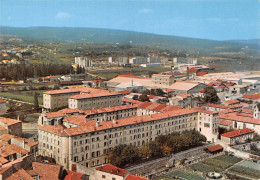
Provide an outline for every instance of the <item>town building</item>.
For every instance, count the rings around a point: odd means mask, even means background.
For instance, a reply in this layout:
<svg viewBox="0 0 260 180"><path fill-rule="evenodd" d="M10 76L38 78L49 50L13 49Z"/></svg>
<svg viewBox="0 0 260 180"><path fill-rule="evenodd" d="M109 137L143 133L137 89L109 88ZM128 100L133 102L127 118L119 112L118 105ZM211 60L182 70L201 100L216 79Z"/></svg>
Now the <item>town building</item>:
<svg viewBox="0 0 260 180"><path fill-rule="evenodd" d="M20 136L21 138L22 134L22 122L19 120L12 119L10 118L0 117L0 135L3 134L7 133L10 134L18 136Z"/></svg>
<svg viewBox="0 0 260 180"><path fill-rule="evenodd" d="M180 93L175 96L176 97L170 98L169 99L169 104L172 105L179 106L183 108L193 108L198 106L199 102L199 98L197 97L195 97L185 92L184 93Z"/></svg>
<svg viewBox="0 0 260 180"><path fill-rule="evenodd" d="M78 64L79 66L85 68L94 66L93 65L92 60L90 60L86 57L75 57L75 64Z"/></svg>
<svg viewBox="0 0 260 180"><path fill-rule="evenodd" d="M100 108L117 106L122 105L122 99L123 95L119 93L106 91L104 91L100 92L86 93L70 96L68 101L69 105L68 107L72 109L79 109L83 110L92 109L96 109Z"/></svg>
<svg viewBox="0 0 260 180"><path fill-rule="evenodd" d="M38 131L39 137L39 154L45 156L54 158L58 164L62 165L66 168L71 168L72 163L78 163L86 167L90 167L106 163L108 163L107 152L108 154L109 149L121 144L130 144L138 146L155 139L158 135L187 130L196 129L206 136L208 140L214 142L217 137L217 131L218 113L214 111L208 111L201 109L178 109L180 110L170 111L155 114L122 118L115 120L102 121L102 122L90 119L78 123L77 127L67 127L64 125L48 125L40 126Z"/></svg>
<svg viewBox="0 0 260 180"><path fill-rule="evenodd" d="M245 128L243 129L231 131L223 134L221 134L221 140L227 144L232 145L234 145L247 142L248 140L253 138L254 136L254 131L248 128Z"/></svg>
<svg viewBox="0 0 260 180"><path fill-rule="evenodd" d="M154 74L153 74L152 77L152 83L156 85L168 85L168 86L174 83L174 77L171 75Z"/></svg>
<svg viewBox="0 0 260 180"><path fill-rule="evenodd" d="M43 106L46 111L49 111L62 108L68 107L69 103L68 105L69 96L70 97L74 95L85 94L83 93L90 95L94 93L96 93L109 92L109 91L101 89L87 88L71 88L69 89L64 89L47 91L43 93Z"/></svg>

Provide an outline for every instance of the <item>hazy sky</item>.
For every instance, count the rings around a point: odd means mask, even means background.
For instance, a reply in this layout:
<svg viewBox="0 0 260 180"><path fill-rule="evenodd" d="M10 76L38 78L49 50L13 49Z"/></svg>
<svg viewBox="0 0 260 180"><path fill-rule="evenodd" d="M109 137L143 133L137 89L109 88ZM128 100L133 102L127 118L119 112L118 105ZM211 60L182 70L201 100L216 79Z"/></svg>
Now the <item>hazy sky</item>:
<svg viewBox="0 0 260 180"><path fill-rule="evenodd" d="M89 27L118 29L169 35L183 36L218 40L241 39L247 39L260 38L260 0L0 0L0 25L5 26L14 26L18 27L39 26L70 27Z"/></svg>

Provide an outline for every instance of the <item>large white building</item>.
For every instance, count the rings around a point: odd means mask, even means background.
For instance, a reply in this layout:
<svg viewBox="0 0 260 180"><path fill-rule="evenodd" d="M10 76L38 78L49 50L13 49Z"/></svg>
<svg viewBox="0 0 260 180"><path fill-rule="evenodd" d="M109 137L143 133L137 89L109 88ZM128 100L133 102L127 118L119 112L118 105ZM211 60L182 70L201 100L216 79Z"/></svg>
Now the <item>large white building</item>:
<svg viewBox="0 0 260 180"><path fill-rule="evenodd" d="M77 64L81 67L85 68L88 67L92 67L93 65L92 60L87 59L87 57L75 57L75 64Z"/></svg>
<svg viewBox="0 0 260 180"><path fill-rule="evenodd" d="M217 124L218 120L218 113L214 111L208 111L201 109L178 109L178 110L159 113L149 115L135 116L99 122L98 120L88 119L79 121L75 121L74 118L66 120L66 123L62 125L48 125L40 126L38 131L39 137L39 154L54 158L58 164L70 169L73 163L77 163L89 167L99 165L104 163L108 163L108 159L107 154L110 148L112 148L120 144L130 144L138 146L155 139L159 135L163 135L175 132L180 132L186 130L196 129L206 136L208 141L215 141L218 133L218 128Z"/></svg>
<svg viewBox="0 0 260 180"><path fill-rule="evenodd" d="M86 94L89 96L93 95L94 94L107 93L107 96L109 96L109 91L101 89L87 88L73 88L69 89L64 89L47 91L43 93L43 105L44 109L48 111L63 108L68 107L69 103L69 98L74 95ZM97 106L93 106L94 109ZM71 103L72 105L72 102ZM76 105L75 106L76 108Z"/></svg>

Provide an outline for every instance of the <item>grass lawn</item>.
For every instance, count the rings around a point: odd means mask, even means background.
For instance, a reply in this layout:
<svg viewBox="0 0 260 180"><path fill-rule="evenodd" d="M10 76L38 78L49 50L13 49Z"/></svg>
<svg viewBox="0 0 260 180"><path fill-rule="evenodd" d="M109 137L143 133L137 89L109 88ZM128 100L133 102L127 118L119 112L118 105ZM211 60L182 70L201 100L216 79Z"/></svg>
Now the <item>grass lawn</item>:
<svg viewBox="0 0 260 180"><path fill-rule="evenodd" d="M33 91L34 90L30 91L24 91L8 92L0 92L0 97L5 97L7 98L19 100L32 103L34 102L34 92L37 92L39 94L38 97L39 104L42 104L43 102L43 92L47 91L45 90L41 90L35 91L37 90Z"/></svg>
<svg viewBox="0 0 260 180"><path fill-rule="evenodd" d="M179 177L184 178L188 180L204 180L204 178L199 175L195 174L196 173L189 172L185 170L178 170L171 172L168 174L166 175L169 177L174 177L172 178L177 177Z"/></svg>

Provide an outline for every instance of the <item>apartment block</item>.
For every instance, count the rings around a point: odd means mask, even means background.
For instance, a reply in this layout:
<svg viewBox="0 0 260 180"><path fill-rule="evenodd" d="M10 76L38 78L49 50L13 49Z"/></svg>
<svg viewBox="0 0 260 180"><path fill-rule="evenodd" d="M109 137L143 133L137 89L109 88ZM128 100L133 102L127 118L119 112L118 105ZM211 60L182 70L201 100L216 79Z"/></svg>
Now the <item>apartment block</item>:
<svg viewBox="0 0 260 180"><path fill-rule="evenodd" d="M0 134L2 134L6 133L18 136L22 136L22 122L19 120L12 119L10 118L0 117Z"/></svg>
<svg viewBox="0 0 260 180"><path fill-rule="evenodd" d="M69 89L64 89L47 91L43 93L43 106L46 111L49 111L62 108L68 107L68 103L69 97L75 95L83 93L87 93L90 94L100 92L98 93L105 92L109 92L107 91L102 89L86 88L73 88Z"/></svg>
<svg viewBox="0 0 260 180"><path fill-rule="evenodd" d="M38 131L39 137L39 154L54 158L58 164L70 169L73 163L77 163L87 167L91 167L105 163L108 163L107 153L108 153L110 149L120 144L130 144L138 146L155 139L158 135L167 134L174 132L180 132L186 130L197 129L210 140L214 142L217 137L217 131L218 113L213 111L208 111L201 109L180 109L178 110L148 115L128 117L115 120L104 121L100 122L92 119L86 119L83 121L74 121L79 125L72 127L66 127L64 124L55 126L49 125L40 126Z"/></svg>
<svg viewBox="0 0 260 180"><path fill-rule="evenodd" d="M122 99L123 95L119 93L106 91L101 92L85 93L84 93L76 95L70 96L68 101L69 103L69 108L74 109L88 110L89 109L96 109L100 108L117 106L122 105Z"/></svg>
<svg viewBox="0 0 260 180"><path fill-rule="evenodd" d="M156 85L170 85L174 83L174 77L170 75L154 74L152 76L152 83Z"/></svg>

